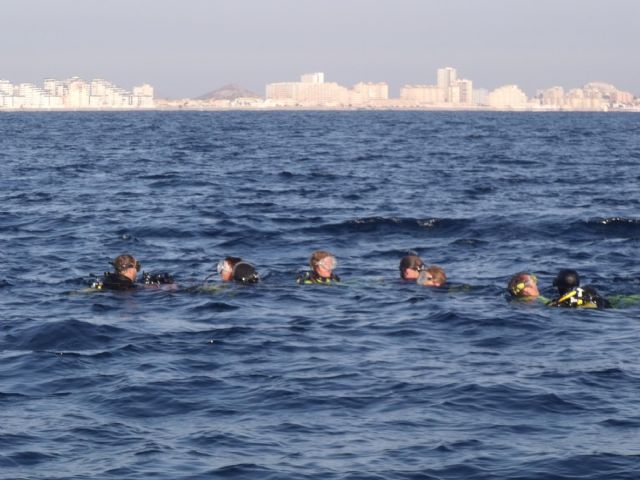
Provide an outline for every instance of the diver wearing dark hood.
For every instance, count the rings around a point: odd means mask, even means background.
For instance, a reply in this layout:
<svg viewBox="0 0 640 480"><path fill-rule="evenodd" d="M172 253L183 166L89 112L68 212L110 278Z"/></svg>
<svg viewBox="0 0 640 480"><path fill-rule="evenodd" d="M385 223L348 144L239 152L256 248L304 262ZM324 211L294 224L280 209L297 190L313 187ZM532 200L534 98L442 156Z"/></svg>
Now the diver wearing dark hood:
<svg viewBox="0 0 640 480"><path fill-rule="evenodd" d="M244 261L239 261L233 268L233 275L232 277L235 282L245 284L249 284L258 283L260 279L258 274L254 266Z"/></svg>
<svg viewBox="0 0 640 480"><path fill-rule="evenodd" d="M400 275L403 280L408 281L414 281L418 279L420 274L425 268L423 260L418 256L414 254L410 254L403 257L399 265Z"/></svg>
<svg viewBox="0 0 640 480"><path fill-rule="evenodd" d="M550 306L573 308L585 308L598 309L611 308L610 302L599 294L594 287L588 285L583 287L580 286L580 278L576 270L568 269L561 269L558 273L553 282L553 286L557 288L558 292L558 297L551 301Z"/></svg>

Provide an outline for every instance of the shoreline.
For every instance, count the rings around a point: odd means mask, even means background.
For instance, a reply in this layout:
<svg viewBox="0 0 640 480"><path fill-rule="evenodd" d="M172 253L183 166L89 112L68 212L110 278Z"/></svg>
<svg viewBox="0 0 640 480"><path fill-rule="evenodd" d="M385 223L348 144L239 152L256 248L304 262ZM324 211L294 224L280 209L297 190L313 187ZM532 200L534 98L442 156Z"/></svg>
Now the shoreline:
<svg viewBox="0 0 640 480"><path fill-rule="evenodd" d="M494 112L517 113L640 113L640 107L596 109L556 109L534 108L503 108L481 107L462 107L458 108L438 107L326 107L319 106L307 107L252 107L246 106L238 107L188 106L180 107L122 108L24 108L15 109L0 108L0 113L45 113L49 112L56 113L101 112L126 112L130 113L139 112L233 112L243 111L256 112L269 112L324 111L328 112L335 111L355 112L360 111L409 111L423 112L427 111L436 112Z"/></svg>

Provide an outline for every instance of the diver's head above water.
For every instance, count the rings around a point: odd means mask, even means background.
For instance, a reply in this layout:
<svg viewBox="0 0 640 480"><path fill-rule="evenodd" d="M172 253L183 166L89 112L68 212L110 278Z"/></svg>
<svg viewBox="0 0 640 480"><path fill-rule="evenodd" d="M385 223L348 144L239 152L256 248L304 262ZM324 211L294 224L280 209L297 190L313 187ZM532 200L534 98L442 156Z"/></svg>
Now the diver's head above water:
<svg viewBox="0 0 640 480"><path fill-rule="evenodd" d="M314 273L320 277L325 278L332 278L333 272L337 265L337 259L330 252L319 250L312 253L309 262L309 264Z"/></svg>
<svg viewBox="0 0 640 480"><path fill-rule="evenodd" d="M424 268L424 263L420 257L416 255L412 254L411 255L407 255L402 258L399 266L400 274L401 278L405 280L417 280L421 272Z"/></svg>
<svg viewBox="0 0 640 480"><path fill-rule="evenodd" d="M433 287L439 287L445 284L447 279L444 269L436 265L432 265L425 269L422 269L416 281L418 285Z"/></svg>
<svg viewBox="0 0 640 480"><path fill-rule="evenodd" d="M507 289L513 297L520 298L537 298L540 294L537 285L538 281L536 275L526 272L519 272L510 278Z"/></svg>
<svg viewBox="0 0 640 480"><path fill-rule="evenodd" d="M255 283L259 283L259 276L255 268L249 262L241 261L236 263L233 269L232 275L235 282L246 284Z"/></svg>
<svg viewBox="0 0 640 480"><path fill-rule="evenodd" d="M242 262L242 258L229 256L219 261L217 267L217 271L220 276L222 281L228 282L233 280L234 278L233 274L234 268L238 263Z"/></svg>
<svg viewBox="0 0 640 480"><path fill-rule="evenodd" d="M580 278L576 270L570 269L563 269L558 272L553 282L553 286L557 288L559 294L563 295L575 289L580 286Z"/></svg>
<svg viewBox="0 0 640 480"><path fill-rule="evenodd" d="M122 254L115 258L111 263L114 267L115 273L123 276L127 278L133 282L136 278L137 274L140 270L141 266L140 262L135 259L132 255L128 254Z"/></svg>

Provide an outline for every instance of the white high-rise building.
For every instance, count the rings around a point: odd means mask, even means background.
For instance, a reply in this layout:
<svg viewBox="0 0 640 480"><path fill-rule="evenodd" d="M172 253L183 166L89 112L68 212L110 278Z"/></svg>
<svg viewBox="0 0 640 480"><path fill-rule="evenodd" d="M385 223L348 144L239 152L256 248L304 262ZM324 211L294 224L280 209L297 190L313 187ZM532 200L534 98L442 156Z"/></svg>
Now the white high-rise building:
<svg viewBox="0 0 640 480"><path fill-rule="evenodd" d="M272 101L277 104L282 105L291 103L291 105L295 104L295 100L298 84L298 82L279 82L275 83L267 84L266 89L266 94L265 98Z"/></svg>
<svg viewBox="0 0 640 480"><path fill-rule="evenodd" d="M91 108L99 109L108 108L151 108L155 106L153 98L153 86L146 84L136 87L133 94L124 90L105 80L95 79L89 83L77 77L63 81L52 79L44 79L42 89L28 83L13 85L8 80L0 80L0 107L14 109L33 109L71 108L76 109Z"/></svg>
<svg viewBox="0 0 640 480"><path fill-rule="evenodd" d="M48 107L48 97L43 90L30 83L23 83L18 86L14 95L21 98L23 103L23 107L28 108L39 108Z"/></svg>
<svg viewBox="0 0 640 480"><path fill-rule="evenodd" d="M66 97L65 105L72 108L87 108L90 104L90 85L83 80L77 77L74 77L68 81L68 94Z"/></svg>
<svg viewBox="0 0 640 480"><path fill-rule="evenodd" d="M310 73L301 75L301 82L304 83L321 84L325 82L325 77L323 72L316 72L314 73Z"/></svg>
<svg viewBox="0 0 640 480"><path fill-rule="evenodd" d="M7 80L0 80L0 94L6 95L8 96L12 96L14 91L14 86Z"/></svg>
<svg viewBox="0 0 640 480"><path fill-rule="evenodd" d="M446 91L450 86L454 85L457 79L457 73L455 68L449 67L437 69L437 85Z"/></svg>
<svg viewBox="0 0 640 480"><path fill-rule="evenodd" d="M154 90L152 86L148 84L144 84L139 86L135 86L133 89L133 106L145 108L154 108L153 94L154 96Z"/></svg>
<svg viewBox="0 0 640 480"><path fill-rule="evenodd" d="M459 87L457 89L457 73L455 69L451 67L437 69L437 86L443 90L445 94L445 102L459 103L460 95Z"/></svg>
<svg viewBox="0 0 640 480"><path fill-rule="evenodd" d="M90 88L90 92L91 96L98 97L103 97L107 95L109 89L113 88L113 85L109 82L105 80L101 79L95 79L91 81Z"/></svg>
<svg viewBox="0 0 640 480"><path fill-rule="evenodd" d="M565 93L563 88L559 86L555 86L547 89L541 92L540 99L541 105L548 107L561 108L565 103Z"/></svg>
<svg viewBox="0 0 640 480"><path fill-rule="evenodd" d="M279 106L303 106L307 107L318 106L346 106L349 102L349 91L345 87L341 86L334 82L325 82L323 73L303 74L300 82L284 82L268 84L266 87L266 98L269 104Z"/></svg>
<svg viewBox="0 0 640 480"><path fill-rule="evenodd" d="M43 91L49 95L57 96L57 87L59 83L62 83L54 79L45 79L43 82Z"/></svg>
<svg viewBox="0 0 640 480"><path fill-rule="evenodd" d="M471 80L461 79L456 82L456 84L459 90L459 104L470 105L474 103L473 92L473 84Z"/></svg>

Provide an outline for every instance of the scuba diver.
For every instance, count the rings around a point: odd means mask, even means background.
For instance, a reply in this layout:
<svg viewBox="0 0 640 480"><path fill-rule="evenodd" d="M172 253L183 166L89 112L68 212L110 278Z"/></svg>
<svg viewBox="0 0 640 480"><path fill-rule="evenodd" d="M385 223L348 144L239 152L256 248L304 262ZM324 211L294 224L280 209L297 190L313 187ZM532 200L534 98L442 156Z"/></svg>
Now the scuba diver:
<svg viewBox="0 0 640 480"><path fill-rule="evenodd" d="M223 282L229 282L233 280L233 271L235 266L240 262L242 262L242 258L228 256L218 262L217 271L220 277Z"/></svg>
<svg viewBox="0 0 640 480"><path fill-rule="evenodd" d="M414 254L410 254L405 256L401 259L399 267L400 273L401 278L406 281L410 281L417 280L421 272L424 268L424 263L420 257Z"/></svg>
<svg viewBox="0 0 640 480"><path fill-rule="evenodd" d="M424 267L420 268L420 272L418 277L416 280L416 284L424 287L434 287L440 291L451 293L465 293L470 291L476 287L468 284L452 283L449 282L445 271L442 267L435 265L431 265L428 267Z"/></svg>
<svg viewBox="0 0 640 480"><path fill-rule="evenodd" d="M131 254L123 254L115 258L111 263L115 272L105 272L102 277L92 283L91 288L99 290L128 290L137 288L135 281L142 265Z"/></svg>
<svg viewBox="0 0 640 480"><path fill-rule="evenodd" d="M441 287L446 283L447 279L444 269L436 265L432 265L425 269L424 267L421 271L416 281L418 285L430 287Z"/></svg>
<svg viewBox="0 0 640 480"><path fill-rule="evenodd" d="M113 290L122 291L135 289L140 285L136 283L137 275L141 268L141 264L131 254L122 254L115 258L111 263L115 272L105 272L102 277L97 279L92 283L91 288L98 290ZM169 273L162 273L158 274L143 272L143 284L146 286L158 286L168 284L174 285L174 279Z"/></svg>
<svg viewBox="0 0 640 480"><path fill-rule="evenodd" d="M240 261L233 266L232 278L236 283L249 284L258 283L260 279L258 274L255 268L250 264L248 262Z"/></svg>
<svg viewBox="0 0 640 480"><path fill-rule="evenodd" d="M238 283L255 283L259 282L259 276L256 270L252 265L238 257L233 257L229 256L219 261L217 267L217 271L220 276L220 279L224 282L229 282L234 281ZM211 275L205 279L205 283L212 275Z"/></svg>
<svg viewBox="0 0 640 480"><path fill-rule="evenodd" d="M540 295L537 285L538 281L537 276L528 272L519 272L512 276L507 285L507 290L513 299L518 301L529 302L539 301L546 305L550 303L550 300Z"/></svg>
<svg viewBox="0 0 640 480"><path fill-rule="evenodd" d="M312 253L309 262L312 271L298 276L296 280L297 284L328 284L340 282L340 278L332 272L336 268L337 262L336 258L330 252L318 250Z"/></svg>
<svg viewBox="0 0 640 480"><path fill-rule="evenodd" d="M553 286L557 288L559 296L551 301L550 305L556 307L581 308L601 309L606 308L611 308L611 303L605 298L598 294L595 288L591 286L580 287L580 278L576 270L569 269L561 269L558 273L553 282Z"/></svg>

